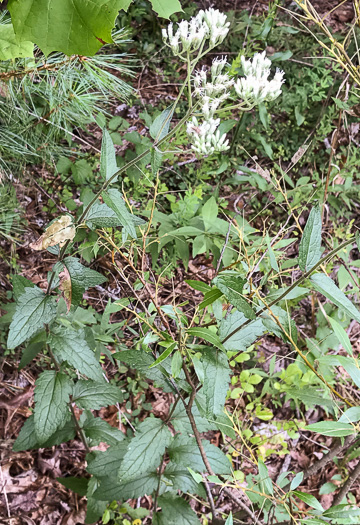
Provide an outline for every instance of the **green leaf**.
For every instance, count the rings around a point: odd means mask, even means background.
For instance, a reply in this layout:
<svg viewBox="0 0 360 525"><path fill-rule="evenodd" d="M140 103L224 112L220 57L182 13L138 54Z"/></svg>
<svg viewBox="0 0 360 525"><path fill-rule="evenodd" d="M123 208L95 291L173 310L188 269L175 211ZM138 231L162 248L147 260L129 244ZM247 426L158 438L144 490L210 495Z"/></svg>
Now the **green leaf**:
<svg viewBox="0 0 360 525"><path fill-rule="evenodd" d="M332 519L350 518L359 516L360 514L360 508L351 507L347 504L342 504L330 508L325 511L323 515L324 517Z"/></svg>
<svg viewBox="0 0 360 525"><path fill-rule="evenodd" d="M340 343L347 352L348 354L352 356L353 355L352 346L348 335L342 326L334 319L330 317L328 317L328 321L330 322L331 326L333 329L336 336Z"/></svg>
<svg viewBox="0 0 360 525"><path fill-rule="evenodd" d="M104 501L99 501L94 498L94 493L97 489L99 485L99 481L94 476L89 480L87 494L86 493L87 500L87 511L85 520L85 524L91 524L98 521L102 516L107 506L107 498L104 498Z"/></svg>
<svg viewBox="0 0 360 525"><path fill-rule="evenodd" d="M187 334L197 337L206 341L212 344L216 347L223 351L225 351L225 350L220 340L218 335L217 335L212 331L206 328L203 328L199 327L197 328L190 328L187 330Z"/></svg>
<svg viewBox="0 0 360 525"><path fill-rule="evenodd" d="M335 359L346 371L351 377L354 382L359 389L360 387L360 369L357 365L357 361L354 359L349 358L344 356L336 356Z"/></svg>
<svg viewBox="0 0 360 525"><path fill-rule="evenodd" d="M45 295L45 293L37 287L32 288L26 288L25 291L19 298L13 318L10 326L7 344L9 349L13 349L29 338L43 328L44 324L49 324L56 316L56 303L53 297Z"/></svg>
<svg viewBox="0 0 360 525"><path fill-rule="evenodd" d="M226 396L229 387L230 375L230 369L227 357L225 353L219 352L212 348L206 348L203 352L202 359L204 374L204 379L202 392L205 398L205 414L210 417L223 413Z"/></svg>
<svg viewBox="0 0 360 525"><path fill-rule="evenodd" d="M121 431L116 428L111 426L105 421L99 417L95 417L89 412L84 423L82 427L86 437L91 440L93 445L97 445L101 442L105 442L111 445L115 445L124 440L124 435Z"/></svg>
<svg viewBox="0 0 360 525"><path fill-rule="evenodd" d="M17 300L18 302L19 297L24 293L26 288L34 288L35 284L21 275L14 275L11 281L11 283L13 287L13 294L16 302Z"/></svg>
<svg viewBox="0 0 360 525"><path fill-rule="evenodd" d="M335 421L322 421L322 422L311 424L306 426L305 429L323 435L334 437L344 437L355 433L354 427L349 424L342 423Z"/></svg>
<svg viewBox="0 0 360 525"><path fill-rule="evenodd" d="M207 231L211 230L212 227L217 219L218 211L218 206L214 197L210 197L203 206L201 211L201 215L203 219L204 223L205 230Z"/></svg>
<svg viewBox="0 0 360 525"><path fill-rule="evenodd" d="M24 350L22 356L19 366L19 370L23 369L23 368L29 364L44 347L45 342L37 342L35 343L29 344Z"/></svg>
<svg viewBox="0 0 360 525"><path fill-rule="evenodd" d="M70 477L60 477L56 478L57 481L67 488L83 497L84 496L86 496L88 485L89 480L90 479L73 477L69 476Z"/></svg>
<svg viewBox="0 0 360 525"><path fill-rule="evenodd" d="M34 415L30 415L26 420L13 446L14 452L38 448L45 448L54 446L68 441L74 438L76 434L76 429L73 420L67 421L64 426L56 431L48 440L43 443L39 444L35 431Z"/></svg>
<svg viewBox="0 0 360 525"><path fill-rule="evenodd" d="M172 392L174 389L171 384L164 375L161 368L148 369L154 361L153 355L147 353L142 350L135 350L126 350L112 354L113 358L117 359L129 365L131 368L135 369L146 377L153 381L157 385L162 387L167 392Z"/></svg>
<svg viewBox="0 0 360 525"><path fill-rule="evenodd" d="M205 294L207 292L212 290L211 286L210 286L202 281L192 280L185 280L186 283L194 289L201 292Z"/></svg>
<svg viewBox="0 0 360 525"><path fill-rule="evenodd" d="M348 316L352 319L356 319L357 322L360 323L360 313L358 310L340 289L336 285L332 279L326 275L322 273L317 273L309 278L316 290L329 299L340 308L345 311Z"/></svg>
<svg viewBox="0 0 360 525"><path fill-rule="evenodd" d="M158 13L159 16L163 18L169 19L172 14L179 12L183 12L179 0L150 0L153 10Z"/></svg>
<svg viewBox="0 0 360 525"><path fill-rule="evenodd" d="M302 481L304 476L304 472L300 471L302 472L297 473L296 475L291 482L290 487L290 491L294 490L300 485Z"/></svg>
<svg viewBox="0 0 360 525"><path fill-rule="evenodd" d="M100 168L100 173L102 177L106 180L110 179L119 169L117 166L115 148L113 142L109 133L106 129L103 129L103 134L101 147ZM116 181L115 177L112 182Z"/></svg>
<svg viewBox="0 0 360 525"><path fill-rule="evenodd" d="M110 207L114 211L125 231L127 231L132 238L136 238L136 231L133 220L132 215L127 209L126 204L120 192L116 189L110 189L102 193L102 196L106 205Z"/></svg>
<svg viewBox="0 0 360 525"><path fill-rule="evenodd" d="M157 418L148 418L139 425L135 437L131 440L126 453L121 464L119 471L119 482L124 483L136 479L143 473L148 472L156 468L159 464L161 458L172 439L171 433L163 421Z"/></svg>
<svg viewBox="0 0 360 525"><path fill-rule="evenodd" d="M55 356L61 361L66 361L81 373L94 380L103 381L103 371L94 353L90 348L85 338L85 334L83 330L61 329L55 333L51 334L49 340L49 344Z"/></svg>
<svg viewBox="0 0 360 525"><path fill-rule="evenodd" d="M319 206L314 206L309 215L306 225L304 229L299 248L299 266L302 272L307 272L321 259L321 243L322 227L321 214Z"/></svg>
<svg viewBox="0 0 360 525"><path fill-rule="evenodd" d="M65 424L70 414L68 406L69 398L72 391L72 382L68 376L62 373L50 370L41 373L36 382L35 395L34 393L35 402L34 419L36 435L39 443L44 443L60 428Z"/></svg>
<svg viewBox="0 0 360 525"><path fill-rule="evenodd" d="M214 302L218 299L223 295L221 291L217 288L213 288L206 292L204 296L204 300L199 304L199 308L202 309L208 306Z"/></svg>
<svg viewBox="0 0 360 525"><path fill-rule="evenodd" d="M231 275L221 275L214 279L214 284L221 290L228 300L237 310L245 315L249 319L255 319L256 316L254 311L242 294L243 287L247 280L245 279Z"/></svg>
<svg viewBox="0 0 360 525"><path fill-rule="evenodd" d="M233 525L233 521L232 512L230 512L230 513L226 520L225 525Z"/></svg>
<svg viewBox="0 0 360 525"><path fill-rule="evenodd" d="M271 267L275 272L279 272L279 268L277 263L275 255L271 246L270 239L268 235L266 237L267 246L268 248L269 256Z"/></svg>
<svg viewBox="0 0 360 525"><path fill-rule="evenodd" d="M0 60L4 61L10 59L19 58L32 57L33 55L34 44L30 41L22 40L24 41L19 41L16 36L14 30L12 23L4 24L3 22L0 26Z"/></svg>
<svg viewBox="0 0 360 525"><path fill-rule="evenodd" d="M108 477L100 479L100 485L94 494L94 498L107 501L118 500L122 501L128 499L135 499L147 495L151 495L157 489L159 478L155 470L154 472L143 473L134 479L124 483L120 483L112 478Z"/></svg>
<svg viewBox="0 0 360 525"><path fill-rule="evenodd" d="M344 412L339 420L339 423L352 423L360 421L360 407L351 407Z"/></svg>
<svg viewBox="0 0 360 525"><path fill-rule="evenodd" d="M183 404L178 403L172 415L171 422L177 432L181 432L183 434L192 434L193 431L184 407ZM195 403L192 407L192 413L195 419L196 425L200 433L207 432L212 430L216 430L217 426L214 421L208 421L205 417L201 416L198 408Z"/></svg>
<svg viewBox="0 0 360 525"><path fill-rule="evenodd" d="M288 338L286 334L290 335L292 340L297 344L297 328L295 322L292 320L288 311L284 310L278 306L274 305L271 308L272 313L277 317L284 330L284 332L275 321L268 311L264 312L261 316L263 319L263 323L266 328L280 338L285 342L287 342Z"/></svg>
<svg viewBox="0 0 360 525"><path fill-rule="evenodd" d="M117 478L117 474L127 450L129 444L127 440L109 447L106 451L95 451L95 458L93 453L90 453L87 457L88 466L87 467L87 471L91 474L97 477L108 477L116 479Z"/></svg>
<svg viewBox="0 0 360 525"><path fill-rule="evenodd" d="M100 285L106 281L106 277L95 271L82 265L78 259L74 257L66 257L63 262L69 273L71 282L71 301L73 305L78 305L82 299L84 293L88 288Z"/></svg>
<svg viewBox="0 0 360 525"><path fill-rule="evenodd" d="M309 407L319 405L317 406L326 407L333 410L335 408L335 404L333 400L325 397L324 393L321 389L312 387L305 388L291 388L287 389L287 395L294 399L299 399L303 403Z"/></svg>
<svg viewBox="0 0 360 525"><path fill-rule="evenodd" d="M177 342L172 342L166 349L149 367L150 368L152 368L156 366L165 360L173 351L177 346Z"/></svg>
<svg viewBox="0 0 360 525"><path fill-rule="evenodd" d="M195 438L185 436L177 435L168 449L168 453L171 460L178 465L183 466L187 468L190 464L192 469L199 472L206 472L206 468L204 464L196 442ZM214 472L218 474L231 474L231 465L229 460L223 452L206 440L201 440L207 457Z"/></svg>
<svg viewBox="0 0 360 525"><path fill-rule="evenodd" d="M81 0L35 0L10 0L8 6L16 35L20 41L31 41L38 45L45 55L49 55L53 51L61 52L69 56L75 54L86 56L94 55L104 43L112 43L111 32L115 24L115 20L120 9L127 9L131 0L99 0L95 2L85 2Z"/></svg>
<svg viewBox="0 0 360 525"><path fill-rule="evenodd" d="M73 401L82 408L87 409L93 409L97 410L106 406L113 405L122 400L121 390L116 386L102 382L97 382L89 380L79 380L74 387L73 396Z"/></svg>
<svg viewBox="0 0 360 525"><path fill-rule="evenodd" d="M158 502L161 507L162 511L155 514L153 521L154 525L200 525L200 523L195 512L191 508L189 504L182 497L166 495L158 497Z"/></svg>
<svg viewBox="0 0 360 525"><path fill-rule="evenodd" d="M266 330L260 317L250 323L245 327L240 329L223 344L226 350L241 351L247 350L255 341L259 337L264 334ZM238 311L234 311L225 318L221 320L219 334L220 338L222 341L236 329L244 324L247 320L244 314Z"/></svg>
<svg viewBox="0 0 360 525"><path fill-rule="evenodd" d="M268 470L264 462L260 459L258 462L259 475L260 485L262 487L262 491L269 495L273 495L274 494L272 482L269 476Z"/></svg>
<svg viewBox="0 0 360 525"><path fill-rule="evenodd" d="M293 491L293 494L308 505L309 506L321 512L325 512L322 506L315 497L309 494L298 491Z"/></svg>
<svg viewBox="0 0 360 525"><path fill-rule="evenodd" d="M171 121L173 113L173 105L163 110L161 114L156 117L150 127L149 131L151 136L155 140L155 144L161 140L168 134Z"/></svg>
<svg viewBox="0 0 360 525"><path fill-rule="evenodd" d="M163 474L162 479L164 480L167 490L175 491L179 490L183 492L193 493L206 498L206 492L203 486L203 484L196 481L190 473L189 470L184 467L180 467L177 465L170 462L166 467ZM202 479L201 475L198 476Z"/></svg>

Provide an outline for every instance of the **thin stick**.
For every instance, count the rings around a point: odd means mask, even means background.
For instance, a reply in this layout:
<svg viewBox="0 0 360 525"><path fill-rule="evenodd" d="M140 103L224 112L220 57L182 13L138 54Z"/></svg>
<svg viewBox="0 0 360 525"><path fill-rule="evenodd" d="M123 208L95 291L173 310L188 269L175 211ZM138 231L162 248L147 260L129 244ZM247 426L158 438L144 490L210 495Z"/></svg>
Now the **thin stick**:
<svg viewBox="0 0 360 525"><path fill-rule="evenodd" d="M353 471L350 474L347 480L340 490L336 497L333 504L334 506L339 505L342 501L346 497L352 486L355 482L360 476L360 460L357 465Z"/></svg>

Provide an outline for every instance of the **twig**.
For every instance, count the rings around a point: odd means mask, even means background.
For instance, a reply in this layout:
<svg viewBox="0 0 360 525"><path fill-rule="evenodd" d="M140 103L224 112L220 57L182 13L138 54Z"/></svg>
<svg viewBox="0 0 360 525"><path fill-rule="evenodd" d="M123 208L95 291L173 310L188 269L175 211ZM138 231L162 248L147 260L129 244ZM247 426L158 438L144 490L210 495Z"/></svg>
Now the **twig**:
<svg viewBox="0 0 360 525"><path fill-rule="evenodd" d="M359 477L360 475L360 460L357 465L353 471L350 474L347 480L340 490L336 497L335 498L333 505L335 506L340 504L350 490L352 486Z"/></svg>

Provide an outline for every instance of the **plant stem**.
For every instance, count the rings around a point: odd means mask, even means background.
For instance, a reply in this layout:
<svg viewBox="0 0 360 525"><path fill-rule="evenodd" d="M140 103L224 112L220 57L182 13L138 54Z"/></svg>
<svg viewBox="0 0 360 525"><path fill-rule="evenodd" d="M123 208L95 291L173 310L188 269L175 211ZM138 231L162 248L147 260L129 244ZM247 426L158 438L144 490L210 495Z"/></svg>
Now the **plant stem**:
<svg viewBox="0 0 360 525"><path fill-rule="evenodd" d="M331 258L344 248L355 241L353 237L352 239L345 241L341 244L319 260L310 270L306 272L283 292L279 297L275 299L266 306L257 311L255 315L258 317L268 309L286 297L294 288L300 284L305 280L320 266L329 259ZM240 330L249 324L254 320L248 318L244 323L236 328L221 341L222 345Z"/></svg>
<svg viewBox="0 0 360 525"><path fill-rule="evenodd" d="M357 465L354 469L350 474L347 480L340 490L336 497L335 498L333 505L335 506L341 504L342 500L346 497L352 486L355 482L360 476L360 460Z"/></svg>

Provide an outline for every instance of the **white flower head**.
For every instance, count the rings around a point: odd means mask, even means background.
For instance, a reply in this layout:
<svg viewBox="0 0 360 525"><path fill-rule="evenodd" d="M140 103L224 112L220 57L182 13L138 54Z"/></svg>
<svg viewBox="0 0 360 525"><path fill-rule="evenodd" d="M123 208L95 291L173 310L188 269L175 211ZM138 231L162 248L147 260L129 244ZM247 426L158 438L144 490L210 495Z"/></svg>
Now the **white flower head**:
<svg viewBox="0 0 360 525"><path fill-rule="evenodd" d="M274 101L281 93L281 87L284 82L284 72L277 69L273 79L269 80L271 69L271 61L265 55L265 51L262 53L256 53L252 60L247 60L242 55L241 60L242 66L245 77L238 78L234 86L238 96L250 104L258 104L265 101Z"/></svg>
<svg viewBox="0 0 360 525"><path fill-rule="evenodd" d="M196 152L203 155L209 155L215 152L221 152L229 149L229 142L226 138L226 134L220 135L220 131L217 129L220 123L220 119L215 119L211 118L204 120L200 125L197 119L194 116L191 121L187 125L187 131L192 143L191 148Z"/></svg>
<svg viewBox="0 0 360 525"><path fill-rule="evenodd" d="M226 15L217 10L211 8L205 11L200 10L198 14L189 21L182 20L179 24L175 33L171 22L167 28L162 30L163 42L171 48L174 55L179 56L184 59L181 55L185 52L190 53L197 51L208 38L211 49L223 41L229 30L230 23L226 21Z"/></svg>

